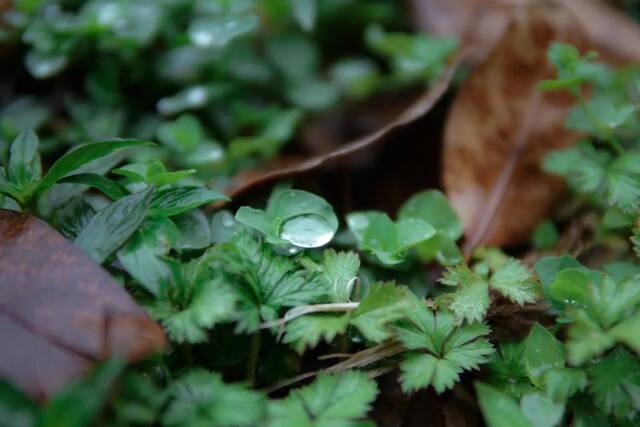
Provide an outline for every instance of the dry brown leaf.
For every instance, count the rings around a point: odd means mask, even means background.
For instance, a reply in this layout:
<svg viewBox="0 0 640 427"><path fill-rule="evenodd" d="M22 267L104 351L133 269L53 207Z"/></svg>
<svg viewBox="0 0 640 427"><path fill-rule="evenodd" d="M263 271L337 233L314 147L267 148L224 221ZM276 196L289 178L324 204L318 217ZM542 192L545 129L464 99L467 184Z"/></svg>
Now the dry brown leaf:
<svg viewBox="0 0 640 427"><path fill-rule="evenodd" d="M514 12L514 22L502 40L484 63L477 67L460 89L449 113L445 130L443 156L443 184L465 226L466 243L465 248L467 253L480 244L513 245L528 239L531 231L549 212L563 192L563 181L542 172L540 165L545 154L551 150L566 146L574 141L578 135L565 129L564 119L574 101L565 93L542 93L537 87L540 80L554 76L545 56L551 41L563 41L581 45L580 32L572 15L562 7L539 2Z"/></svg>
<svg viewBox="0 0 640 427"><path fill-rule="evenodd" d="M415 27L430 33L458 37L468 51L468 60L473 63L481 61L502 37L515 10L527 4L532 4L540 0L411 0ZM600 0L546 0L550 4L554 3L565 6L578 20L592 48L600 52L604 58L627 63L640 63L640 26L632 19Z"/></svg>
<svg viewBox="0 0 640 427"><path fill-rule="evenodd" d="M137 361L165 347L164 332L133 300L122 286L115 282L110 275L74 245L44 223L29 215L0 209L0 340L3 344L0 360L0 375L36 399L42 400L59 390L67 383L83 374L97 361L113 356L120 356L132 361Z"/></svg>

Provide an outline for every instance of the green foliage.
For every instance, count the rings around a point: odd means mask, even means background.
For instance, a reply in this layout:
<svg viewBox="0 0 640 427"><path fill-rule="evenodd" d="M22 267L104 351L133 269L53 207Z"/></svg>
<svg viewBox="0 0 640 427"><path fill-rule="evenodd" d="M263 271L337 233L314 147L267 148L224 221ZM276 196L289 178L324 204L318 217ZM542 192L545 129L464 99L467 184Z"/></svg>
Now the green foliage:
<svg viewBox="0 0 640 427"><path fill-rule="evenodd" d="M539 296L538 287L531 273L521 262L511 258L505 258L492 268L493 272L490 276L477 267L475 272L465 265L449 268L440 280L442 284L458 288L455 292L442 294L438 299L444 304L448 306L450 310L454 312L457 318L471 322L481 321L485 316L490 303L489 289L493 289L509 300L519 305L535 302ZM480 263L479 268L484 266Z"/></svg>
<svg viewBox="0 0 640 427"><path fill-rule="evenodd" d="M236 214L237 221L262 233L270 244L291 245L302 248L313 248L323 246L330 242L338 228L338 220L331 206L323 199L313 194L299 190L280 190L274 192L270 198L265 210L254 209L249 207L241 207Z"/></svg>
<svg viewBox="0 0 640 427"><path fill-rule="evenodd" d="M494 349L488 341L482 337L490 332L489 328L480 322L456 327L454 314L444 310L434 312L421 303L417 303L407 315L407 320L400 323L396 326L397 337L410 352L405 357L400 366L402 371L401 382L403 390L410 391L432 386L439 394L452 387L458 381L460 373L466 370L478 369L479 365L487 362Z"/></svg>
<svg viewBox="0 0 640 427"><path fill-rule="evenodd" d="M263 419L266 409L266 399L261 393L248 389L245 385L235 384L226 384L219 374L202 370L194 370L185 374L172 383L167 391L169 402L168 406L162 417L162 426L195 426L248 427L257 425Z"/></svg>
<svg viewBox="0 0 640 427"><path fill-rule="evenodd" d="M369 423L363 424L357 420L364 418L378 392L375 382L367 377L365 373L354 371L333 375L321 374L311 385L292 391L288 397L271 402L269 406L269 421L268 426L279 427L326 427L335 425L346 426L353 426L370 425Z"/></svg>
<svg viewBox="0 0 640 427"><path fill-rule="evenodd" d="M347 223L358 244L359 249L373 253L382 264L387 265L399 264L407 260L410 251L414 251L423 262L435 259L446 265L459 263L462 255L454 242L462 235L462 226L454 211L443 194L435 190L417 193L401 207L398 213L398 219L395 223L384 213L375 211L355 212L347 215Z"/></svg>
<svg viewBox="0 0 640 427"><path fill-rule="evenodd" d="M223 192L239 184L296 137L307 140L301 124L348 99L361 100L378 93L428 84L437 77L458 44L453 40L406 32L395 5L379 0L294 0L46 1L11 1L0 28L0 41L23 65L8 64L6 73L20 77L20 85L8 84L8 103L0 108L0 206L39 216L77 244L117 279L164 329L171 343L167 351L125 370L123 362L108 361L40 406L0 380L0 424L15 426L49 425L279 426L370 426L369 414L379 391L373 376L399 367L399 384L406 394L431 386L439 395L453 388L466 371L484 369L475 387L480 409L490 427L633 426L639 421L640 278L631 245L639 252L640 162L637 147L637 70L613 68L597 62L595 53L582 54L573 46L553 44L548 52L558 78L540 83L544 90L567 90L577 101L565 124L587 136L580 144L551 153L544 161L545 170L564 177L580 197L569 218L561 214L541 223L532 236L533 247L541 251L563 248L567 226L580 228L581 262L569 256L542 258L535 263L536 278L528 269L529 256L520 261L494 248L480 248L468 260L457 246L463 226L443 192L427 189L406 200L393 218L381 211L346 212L346 230L341 230L333 205L318 195L277 185L263 210L241 205L235 213L214 208L228 201ZM535 323L522 341L503 342L504 331L518 332L521 316L528 321L531 313L548 327ZM514 310L514 324L505 325L501 312ZM330 354L349 357L342 365L332 366ZM278 389L286 383L286 390L269 395L261 390ZM295 380L317 376L314 381L302 386ZM540 302L523 313L517 307ZM13 90L36 90L37 94L19 94Z"/></svg>

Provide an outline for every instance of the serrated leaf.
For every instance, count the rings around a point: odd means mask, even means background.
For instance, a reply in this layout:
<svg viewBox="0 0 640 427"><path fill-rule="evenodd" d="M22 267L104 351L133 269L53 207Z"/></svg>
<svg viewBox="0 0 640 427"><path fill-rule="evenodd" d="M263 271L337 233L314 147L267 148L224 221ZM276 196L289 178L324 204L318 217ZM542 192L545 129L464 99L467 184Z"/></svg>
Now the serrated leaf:
<svg viewBox="0 0 640 427"><path fill-rule="evenodd" d="M332 249L324 250L322 262L322 275L333 291L333 298L334 302L348 302L351 297L353 281L357 279L358 271L360 267L360 260L357 254L350 252L337 252Z"/></svg>
<svg viewBox="0 0 640 427"><path fill-rule="evenodd" d="M535 302L538 294L536 288L536 284L529 270L519 261L511 258L506 262L491 276L490 285L504 296L513 302L522 305Z"/></svg>
<svg viewBox="0 0 640 427"><path fill-rule="evenodd" d="M269 419L268 426L273 427L324 427L332 425L350 427L356 427L355 420L363 418L369 410L372 403L378 392L375 381L369 379L364 372L348 371L343 373L334 375L322 374L310 385L292 391L287 398L272 401L269 406Z"/></svg>
<svg viewBox="0 0 640 427"><path fill-rule="evenodd" d="M225 427L252 427L258 425L264 419L266 398L260 393L252 390L241 384L230 384L224 383L220 374L197 369L187 373L171 384L168 389L169 404L162 418L162 425L173 427L202 426L207 425Z"/></svg>
<svg viewBox="0 0 640 427"><path fill-rule="evenodd" d="M590 367L588 373L591 381L590 390L593 394L595 402L601 410L608 414L612 414L618 417L628 417L640 411L640 401L637 397L640 390L640 362L623 348L619 348Z"/></svg>
<svg viewBox="0 0 640 427"><path fill-rule="evenodd" d="M349 317L345 315L328 314L308 315L295 319L287 324L286 329L286 333L283 342L291 344L296 351L301 354L308 348L314 348L322 340L328 343L332 342L335 337L345 331L349 321Z"/></svg>
<svg viewBox="0 0 640 427"><path fill-rule="evenodd" d="M393 283L385 283L372 286L370 292L360 303L357 309L352 312L351 317L351 323L358 328L363 335L369 340L376 342L380 342L390 336L389 324L392 322L402 318L411 305L410 292L406 287L397 286Z"/></svg>
<svg viewBox="0 0 640 427"><path fill-rule="evenodd" d="M448 306L451 311L453 311L458 319L468 321L469 323L482 321L485 317L490 304L489 292L489 288L487 283L483 281L477 281L473 283L462 287L450 295L451 300Z"/></svg>
<svg viewBox="0 0 640 427"><path fill-rule="evenodd" d="M433 386L437 393L441 393L450 388L459 380L459 375L462 370L455 362L444 359L439 359L431 355L413 354L408 356L400 365L402 372L400 379L403 391L409 392L430 386Z"/></svg>

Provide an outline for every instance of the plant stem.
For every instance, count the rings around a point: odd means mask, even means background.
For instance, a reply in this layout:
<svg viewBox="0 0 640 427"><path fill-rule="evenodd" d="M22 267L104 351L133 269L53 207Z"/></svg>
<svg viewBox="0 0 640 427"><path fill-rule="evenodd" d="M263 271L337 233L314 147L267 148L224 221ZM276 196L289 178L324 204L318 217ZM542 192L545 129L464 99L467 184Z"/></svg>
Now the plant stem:
<svg viewBox="0 0 640 427"><path fill-rule="evenodd" d="M251 339L249 355L247 363L247 379L251 385L255 385L257 364L259 359L260 350L261 344L261 331L259 328L253 335Z"/></svg>

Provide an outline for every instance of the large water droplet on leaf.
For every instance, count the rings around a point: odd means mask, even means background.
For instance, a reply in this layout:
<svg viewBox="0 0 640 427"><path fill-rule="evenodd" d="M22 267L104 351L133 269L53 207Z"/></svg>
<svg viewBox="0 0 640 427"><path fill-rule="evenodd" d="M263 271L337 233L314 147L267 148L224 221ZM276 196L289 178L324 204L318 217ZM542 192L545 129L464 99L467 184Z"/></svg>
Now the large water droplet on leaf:
<svg viewBox="0 0 640 427"><path fill-rule="evenodd" d="M299 247L308 248L313 248L322 246L330 242L334 235L336 230L334 230L326 219L321 216L312 214L300 215L285 221L281 229L280 238L289 242Z"/></svg>

